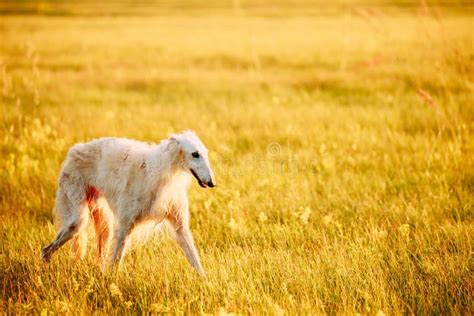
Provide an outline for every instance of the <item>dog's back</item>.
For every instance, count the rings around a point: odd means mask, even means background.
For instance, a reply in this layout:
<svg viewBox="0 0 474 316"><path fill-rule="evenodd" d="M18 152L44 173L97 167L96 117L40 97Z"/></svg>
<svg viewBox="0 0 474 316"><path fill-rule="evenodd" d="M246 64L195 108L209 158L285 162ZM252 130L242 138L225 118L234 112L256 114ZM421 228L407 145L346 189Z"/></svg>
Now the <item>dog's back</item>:
<svg viewBox="0 0 474 316"><path fill-rule="evenodd" d="M69 169L79 172L86 182L90 184L103 181L97 181L97 178L104 177L102 178L116 177L124 173L124 169L132 165L142 163L142 159L150 146L145 143L123 138L112 138L102 138L91 141L87 143L80 143L73 146L69 151L62 172L68 172ZM121 181L117 177L116 181Z"/></svg>

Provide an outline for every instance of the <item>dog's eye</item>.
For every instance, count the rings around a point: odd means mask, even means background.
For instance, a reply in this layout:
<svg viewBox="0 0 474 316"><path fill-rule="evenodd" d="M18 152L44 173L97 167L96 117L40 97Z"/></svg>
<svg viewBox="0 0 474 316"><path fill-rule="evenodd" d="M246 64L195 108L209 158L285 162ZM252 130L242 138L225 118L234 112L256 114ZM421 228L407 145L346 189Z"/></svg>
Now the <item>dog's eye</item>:
<svg viewBox="0 0 474 316"><path fill-rule="evenodd" d="M196 151L197 152L193 152L192 155L194 158L199 158L200 156L198 152Z"/></svg>

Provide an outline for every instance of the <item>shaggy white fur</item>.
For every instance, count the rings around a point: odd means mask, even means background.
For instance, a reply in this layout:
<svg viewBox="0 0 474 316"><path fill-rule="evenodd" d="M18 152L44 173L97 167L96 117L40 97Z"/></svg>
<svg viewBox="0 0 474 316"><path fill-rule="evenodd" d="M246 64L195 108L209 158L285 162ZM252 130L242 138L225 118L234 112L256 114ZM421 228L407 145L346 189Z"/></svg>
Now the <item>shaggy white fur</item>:
<svg viewBox="0 0 474 316"><path fill-rule="evenodd" d="M169 222L173 228L176 240L183 250L189 262L199 274L205 275L189 227L189 214L187 190L193 174L201 187L214 187L213 175L209 162L207 149L194 132L187 131L175 135L157 145L153 145L122 138L101 138L87 143L74 145L69 151L60 174L55 209L55 213L61 228L55 240L49 245L42 249L42 260L48 261L53 253L69 240L74 238L74 247L77 257L84 257L87 237L86 230L90 217L93 219L98 248L98 258L106 262L109 243L113 240L113 251L112 262L117 264L121 261L127 238L136 226L147 221Z"/></svg>

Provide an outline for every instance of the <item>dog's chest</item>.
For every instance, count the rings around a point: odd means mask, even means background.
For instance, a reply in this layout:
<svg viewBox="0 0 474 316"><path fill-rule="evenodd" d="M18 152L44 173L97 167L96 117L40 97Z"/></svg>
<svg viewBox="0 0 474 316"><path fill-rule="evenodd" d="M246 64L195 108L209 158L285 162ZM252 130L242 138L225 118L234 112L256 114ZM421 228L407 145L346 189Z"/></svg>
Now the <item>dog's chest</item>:
<svg viewBox="0 0 474 316"><path fill-rule="evenodd" d="M158 193L154 205L154 211L155 215L162 219L172 212L179 212L182 208L186 206L186 195L187 187L186 183L179 181L171 181L168 184L163 186Z"/></svg>

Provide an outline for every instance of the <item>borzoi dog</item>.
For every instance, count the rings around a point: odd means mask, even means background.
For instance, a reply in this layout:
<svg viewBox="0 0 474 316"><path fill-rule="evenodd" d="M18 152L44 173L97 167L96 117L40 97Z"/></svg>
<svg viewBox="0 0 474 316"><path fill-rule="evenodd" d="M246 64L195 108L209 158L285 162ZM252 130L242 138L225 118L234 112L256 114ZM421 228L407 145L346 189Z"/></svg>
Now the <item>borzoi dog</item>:
<svg viewBox="0 0 474 316"><path fill-rule="evenodd" d="M141 142L120 138L101 138L87 143L74 145L69 151L60 173L55 208L55 213L60 224L60 230L55 240L50 244L42 249L42 260L48 261L53 253L69 240L73 238L76 257L84 257L87 237L86 229L90 216L93 220L97 241L98 258L106 261L109 241L113 241L113 250L112 263L117 265L121 261L127 238L136 226L147 221L163 222L167 220L173 229L176 241L183 250L189 262L199 274L205 275L189 227L189 213L187 191L193 175L201 187L214 187L214 178L208 158L208 151L194 132L187 131L162 141L159 145L149 145Z"/></svg>

